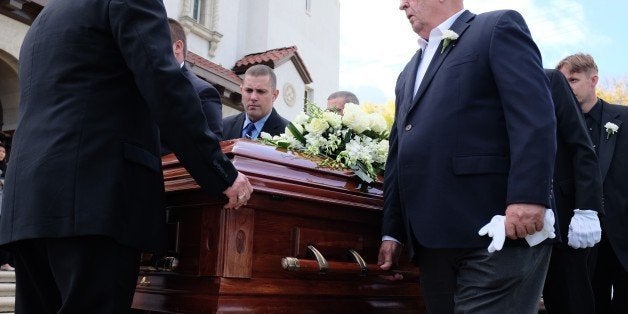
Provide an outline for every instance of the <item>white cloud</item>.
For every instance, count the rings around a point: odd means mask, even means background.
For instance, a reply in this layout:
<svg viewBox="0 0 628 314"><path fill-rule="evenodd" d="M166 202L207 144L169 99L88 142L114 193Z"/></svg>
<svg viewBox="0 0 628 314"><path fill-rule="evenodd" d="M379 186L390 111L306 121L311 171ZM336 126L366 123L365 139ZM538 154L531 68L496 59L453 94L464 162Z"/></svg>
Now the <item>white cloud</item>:
<svg viewBox="0 0 628 314"><path fill-rule="evenodd" d="M404 13L399 10L397 2L389 1L369 1L367 5L365 0L340 0L340 88L354 91L362 101L382 102L394 98L394 87L397 76L405 64L417 49L416 34L412 32Z"/></svg>
<svg viewBox="0 0 628 314"><path fill-rule="evenodd" d="M568 0L537 1L527 0L513 0L509 1L491 0L469 0L465 2L465 6L474 13L480 13L488 11L504 9L512 9L520 12L526 21L534 39L539 46L550 46L575 45L583 43L587 37L584 8L580 1ZM536 5L540 3L543 5Z"/></svg>
<svg viewBox="0 0 628 314"><path fill-rule="evenodd" d="M399 10L397 1L340 0L340 89L353 90L364 101L383 102L394 98L394 87L398 74L417 49L416 36L403 13ZM519 11L524 17L537 44L542 52L550 52L543 55L546 65L551 67L563 56L569 54L561 52L575 50L587 40L608 41L606 37L596 37L589 34L585 18L584 8L580 1L568 0L536 1L532 0L466 0L464 6L475 14L500 9L513 9Z"/></svg>

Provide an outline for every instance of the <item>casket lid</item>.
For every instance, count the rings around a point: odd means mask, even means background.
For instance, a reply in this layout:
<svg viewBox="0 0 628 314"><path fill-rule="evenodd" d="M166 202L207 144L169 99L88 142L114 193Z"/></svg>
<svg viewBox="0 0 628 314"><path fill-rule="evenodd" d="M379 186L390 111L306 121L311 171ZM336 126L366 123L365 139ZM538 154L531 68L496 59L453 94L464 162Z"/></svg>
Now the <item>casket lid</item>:
<svg viewBox="0 0 628 314"><path fill-rule="evenodd" d="M363 206L367 204L371 207L380 209L383 204L383 185L381 180L368 184L360 180L351 170L333 169L320 167L317 161L294 152L246 139L238 139L221 142L222 150L231 160L237 169L248 177L256 192L284 195L312 197L338 200L351 203L356 202ZM174 155L170 154L162 158L166 192L194 189L200 189L197 184L180 164Z"/></svg>

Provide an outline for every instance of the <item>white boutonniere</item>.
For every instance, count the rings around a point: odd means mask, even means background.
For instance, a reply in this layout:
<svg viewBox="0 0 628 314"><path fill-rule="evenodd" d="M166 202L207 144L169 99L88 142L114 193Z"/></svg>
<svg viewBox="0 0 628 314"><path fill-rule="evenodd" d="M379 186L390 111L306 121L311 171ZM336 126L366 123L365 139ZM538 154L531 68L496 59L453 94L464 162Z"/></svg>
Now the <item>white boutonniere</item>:
<svg viewBox="0 0 628 314"><path fill-rule="evenodd" d="M442 54L448 46L455 43L455 42L459 37L459 35L455 32L451 30L445 30L442 37L443 42L441 52Z"/></svg>
<svg viewBox="0 0 628 314"><path fill-rule="evenodd" d="M607 122L604 126L606 131L606 139L608 140L612 134L614 134L618 131L619 127L617 124L611 122Z"/></svg>

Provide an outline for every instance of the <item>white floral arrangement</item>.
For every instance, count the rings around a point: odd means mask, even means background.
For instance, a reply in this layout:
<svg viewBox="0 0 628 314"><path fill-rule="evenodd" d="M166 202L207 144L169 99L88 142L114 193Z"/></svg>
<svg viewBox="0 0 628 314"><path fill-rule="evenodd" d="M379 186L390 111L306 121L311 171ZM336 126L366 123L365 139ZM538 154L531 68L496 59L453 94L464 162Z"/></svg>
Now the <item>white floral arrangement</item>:
<svg viewBox="0 0 628 314"><path fill-rule="evenodd" d="M604 126L606 131L606 137L607 141L610 137L610 136L614 134L618 131L619 127L617 124L611 122L607 122Z"/></svg>
<svg viewBox="0 0 628 314"><path fill-rule="evenodd" d="M288 124L284 133L273 137L264 132L260 135L260 141L283 148L300 152L310 156L324 157L318 166L334 168L350 168L362 180L368 183L372 182L383 173L388 152L388 138L394 116L394 103L390 102L385 105L379 105L367 103L360 105L346 103L342 115L333 111L324 110L313 103L307 103L303 112Z"/></svg>
<svg viewBox="0 0 628 314"><path fill-rule="evenodd" d="M455 42L459 37L459 35L455 32L451 30L445 30L443 33L442 37L443 43L441 51L442 54L450 44L455 44Z"/></svg>

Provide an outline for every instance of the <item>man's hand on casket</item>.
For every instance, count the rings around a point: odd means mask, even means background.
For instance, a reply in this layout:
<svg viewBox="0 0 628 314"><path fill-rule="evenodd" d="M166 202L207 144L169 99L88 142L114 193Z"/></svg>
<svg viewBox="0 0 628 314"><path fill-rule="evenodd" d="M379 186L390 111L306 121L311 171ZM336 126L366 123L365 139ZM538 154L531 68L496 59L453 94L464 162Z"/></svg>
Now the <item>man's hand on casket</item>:
<svg viewBox="0 0 628 314"><path fill-rule="evenodd" d="M380 247L378 258L378 264L382 270L391 270L397 266L400 256L402 249L402 244L396 241L392 240L383 240ZM381 276L388 280L399 280L403 279L403 275L397 273L390 276Z"/></svg>
<svg viewBox="0 0 628 314"><path fill-rule="evenodd" d="M253 189L247 177L238 171L238 175L236 179L230 187L226 189L223 193L228 197L229 201L223 208L230 209L236 209L244 205L246 205L253 191Z"/></svg>

